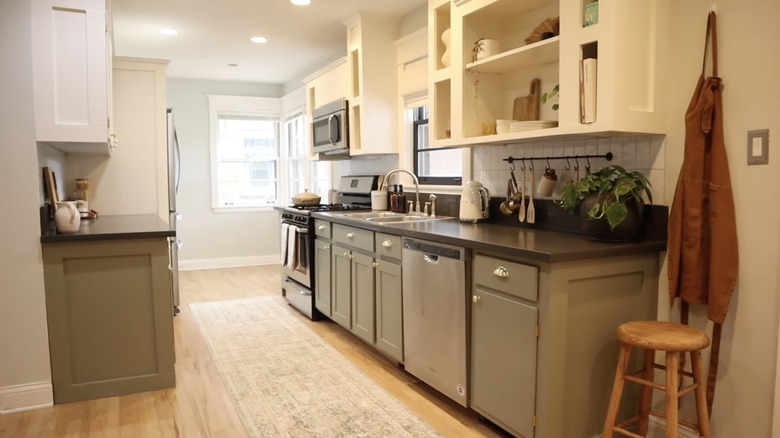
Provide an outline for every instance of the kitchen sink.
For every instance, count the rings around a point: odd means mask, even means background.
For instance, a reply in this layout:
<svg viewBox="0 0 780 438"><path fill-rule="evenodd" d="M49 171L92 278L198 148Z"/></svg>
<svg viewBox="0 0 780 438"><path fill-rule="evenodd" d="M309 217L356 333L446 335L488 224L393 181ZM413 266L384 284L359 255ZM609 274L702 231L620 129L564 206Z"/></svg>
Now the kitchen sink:
<svg viewBox="0 0 780 438"><path fill-rule="evenodd" d="M434 217L418 214L408 214L392 212L386 212L372 211L370 212L364 212L344 213L343 216L355 219L363 220L371 222L387 224L442 220L454 219L452 217L444 216L438 216Z"/></svg>

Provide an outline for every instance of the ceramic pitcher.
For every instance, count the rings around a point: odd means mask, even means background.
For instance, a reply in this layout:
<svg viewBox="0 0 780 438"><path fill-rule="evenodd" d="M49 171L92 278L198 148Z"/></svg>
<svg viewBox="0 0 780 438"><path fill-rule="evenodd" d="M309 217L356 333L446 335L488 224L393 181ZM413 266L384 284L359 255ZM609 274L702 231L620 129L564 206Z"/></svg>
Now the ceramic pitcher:
<svg viewBox="0 0 780 438"><path fill-rule="evenodd" d="M54 218L56 228L59 233L74 233L79 230L80 222L80 214L74 202L68 201L61 202L57 202L57 207Z"/></svg>

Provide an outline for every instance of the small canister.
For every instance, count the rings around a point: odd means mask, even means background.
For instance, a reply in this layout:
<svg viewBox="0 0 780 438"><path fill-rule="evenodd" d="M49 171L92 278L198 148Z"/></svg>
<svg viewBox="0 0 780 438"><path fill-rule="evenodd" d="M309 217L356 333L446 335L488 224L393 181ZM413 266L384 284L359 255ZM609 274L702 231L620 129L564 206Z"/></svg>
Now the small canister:
<svg viewBox="0 0 780 438"><path fill-rule="evenodd" d="M377 211L386 211L388 208L388 192L385 190L372 190L371 193L371 209Z"/></svg>
<svg viewBox="0 0 780 438"><path fill-rule="evenodd" d="M555 170L551 168L547 168L544 173L539 183L537 190L537 194L543 197L549 197L553 195L554 190L557 183L557 176Z"/></svg>

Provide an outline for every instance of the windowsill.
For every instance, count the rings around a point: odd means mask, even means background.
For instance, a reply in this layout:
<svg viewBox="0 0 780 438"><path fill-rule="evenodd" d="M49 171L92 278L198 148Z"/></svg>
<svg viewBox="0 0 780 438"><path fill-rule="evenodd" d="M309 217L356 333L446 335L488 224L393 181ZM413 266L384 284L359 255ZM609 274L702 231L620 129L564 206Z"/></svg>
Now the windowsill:
<svg viewBox="0 0 780 438"><path fill-rule="evenodd" d="M212 207L212 212L216 214L235 213L254 213L275 212L273 204L268 206L256 207Z"/></svg>
<svg viewBox="0 0 780 438"><path fill-rule="evenodd" d="M460 195L462 191L462 185L419 185L420 192L440 194L447 194Z"/></svg>

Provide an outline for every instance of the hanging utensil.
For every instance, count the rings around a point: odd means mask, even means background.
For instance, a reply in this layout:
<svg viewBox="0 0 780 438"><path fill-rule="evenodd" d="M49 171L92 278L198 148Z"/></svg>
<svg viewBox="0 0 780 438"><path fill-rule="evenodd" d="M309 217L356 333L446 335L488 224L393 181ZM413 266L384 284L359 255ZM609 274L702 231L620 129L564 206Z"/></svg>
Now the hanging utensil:
<svg viewBox="0 0 780 438"><path fill-rule="evenodd" d="M510 170L511 180L513 184L513 190L514 190L513 194L517 194L516 193L519 189L516 178L514 173L515 167L514 163L510 161Z"/></svg>
<svg viewBox="0 0 780 438"><path fill-rule="evenodd" d="M526 168L524 163L523 163L521 175L522 176L520 193L520 203L518 217L519 222L524 222L526 218L525 192L525 186L526 174L525 172Z"/></svg>
<svg viewBox="0 0 780 438"><path fill-rule="evenodd" d="M512 184L511 178L507 184L507 189L506 200L500 204L499 209L502 214L508 215L512 213L513 209L511 205L513 201Z"/></svg>
<svg viewBox="0 0 780 438"><path fill-rule="evenodd" d="M529 201L527 213L527 222L531 224L535 223L534 193L534 180L535 180L533 163L530 167L530 182Z"/></svg>

